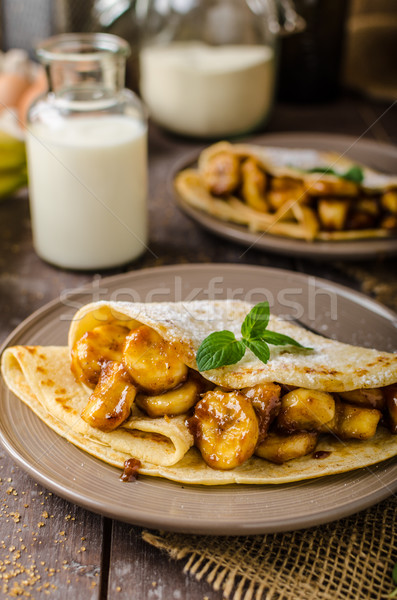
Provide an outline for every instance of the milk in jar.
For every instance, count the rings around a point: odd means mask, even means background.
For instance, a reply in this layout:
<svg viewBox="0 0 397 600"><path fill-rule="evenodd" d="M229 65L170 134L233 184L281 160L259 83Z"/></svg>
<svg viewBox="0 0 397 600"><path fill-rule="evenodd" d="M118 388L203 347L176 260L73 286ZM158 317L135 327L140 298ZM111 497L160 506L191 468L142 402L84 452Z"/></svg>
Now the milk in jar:
<svg viewBox="0 0 397 600"><path fill-rule="evenodd" d="M37 48L37 53L48 74L49 92L35 101L29 110L26 134L29 193L34 248L41 258L59 267L84 270L103 269L119 266L135 259L147 249L147 120L146 111L140 99L130 90L124 88L125 63L130 50L127 41L109 34L70 34L58 35L43 41Z"/></svg>
<svg viewBox="0 0 397 600"><path fill-rule="evenodd" d="M180 134L202 137L212 137L241 134L252 130L267 119L272 107L275 79L274 51L271 47L264 45L231 45L213 46L197 41L178 41L165 45L150 45L142 48L140 55L140 90L152 118L166 128Z"/></svg>
<svg viewBox="0 0 397 600"><path fill-rule="evenodd" d="M104 268L120 264L140 254L144 250L147 240L146 206L147 186L147 136L146 125L138 120L119 115L109 115L104 117L84 116L68 120L61 120L50 128L42 123L32 124L27 131L27 144L32 224L35 248L39 256L62 267L70 267L83 269Z"/></svg>

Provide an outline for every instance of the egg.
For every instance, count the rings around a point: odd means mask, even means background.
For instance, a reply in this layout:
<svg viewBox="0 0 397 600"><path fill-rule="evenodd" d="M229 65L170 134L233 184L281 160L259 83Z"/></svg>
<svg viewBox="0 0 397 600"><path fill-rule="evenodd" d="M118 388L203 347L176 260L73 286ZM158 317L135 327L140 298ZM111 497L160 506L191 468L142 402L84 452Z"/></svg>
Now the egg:
<svg viewBox="0 0 397 600"><path fill-rule="evenodd" d="M17 105L18 116L21 126L26 127L27 115L28 111L31 105L36 98L42 94L47 91L48 87L46 74L44 68L39 68L35 79L25 91L20 98Z"/></svg>
<svg viewBox="0 0 397 600"><path fill-rule="evenodd" d="M4 110L7 107L16 107L23 93L29 88L30 84L28 78L16 73L6 72L2 72L0 75L0 111Z"/></svg>

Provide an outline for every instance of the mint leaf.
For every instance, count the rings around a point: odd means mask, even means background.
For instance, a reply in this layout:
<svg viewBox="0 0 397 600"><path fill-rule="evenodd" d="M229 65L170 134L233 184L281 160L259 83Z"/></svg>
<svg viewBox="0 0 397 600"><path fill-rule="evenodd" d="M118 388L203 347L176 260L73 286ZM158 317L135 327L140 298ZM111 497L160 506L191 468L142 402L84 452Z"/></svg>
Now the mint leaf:
<svg viewBox="0 0 397 600"><path fill-rule="evenodd" d="M241 333L244 339L260 338L265 331L268 324L270 315L269 304L268 302L262 302L255 305L247 315L245 318L241 328Z"/></svg>
<svg viewBox="0 0 397 600"><path fill-rule="evenodd" d="M308 350L313 349L305 347L289 336L275 332L266 330L269 322L269 302L261 302L254 306L246 316L241 327L242 340L237 340L232 332L227 330L211 333L202 343L197 351L196 358L199 371L205 371L227 365L236 364L244 355L247 347L251 350L257 358L266 364L270 357L269 343L273 345L289 345Z"/></svg>
<svg viewBox="0 0 397 600"><path fill-rule="evenodd" d="M359 184L363 183L364 177L364 173L362 168L358 165L354 165L345 172L336 172L333 168L329 167L315 167L308 169L295 169L302 172L311 173L317 173L327 175L331 175Z"/></svg>
<svg viewBox="0 0 397 600"><path fill-rule="evenodd" d="M273 345L291 345L297 347L308 349L292 338L284 334L282 334L268 330L266 330L261 337L267 342Z"/></svg>
<svg viewBox="0 0 397 600"><path fill-rule="evenodd" d="M270 350L266 342L260 339L253 339L251 340L243 339L243 343L248 347L258 359L265 364L267 363L270 357Z"/></svg>
<svg viewBox="0 0 397 600"><path fill-rule="evenodd" d="M309 169L303 170L305 169L301 170L308 173L316 173L329 175L333 175L341 178L341 174L336 172L335 170L330 167L314 167Z"/></svg>
<svg viewBox="0 0 397 600"><path fill-rule="evenodd" d="M360 184L362 183L364 179L364 175L363 171L361 167L357 165L354 165L347 171L342 175L340 176L347 180Z"/></svg>
<svg viewBox="0 0 397 600"><path fill-rule="evenodd" d="M215 332L209 335L201 344L196 355L196 359L199 371L205 371L227 365L236 363L244 356L245 350L244 344L236 339L233 333L226 330Z"/></svg>

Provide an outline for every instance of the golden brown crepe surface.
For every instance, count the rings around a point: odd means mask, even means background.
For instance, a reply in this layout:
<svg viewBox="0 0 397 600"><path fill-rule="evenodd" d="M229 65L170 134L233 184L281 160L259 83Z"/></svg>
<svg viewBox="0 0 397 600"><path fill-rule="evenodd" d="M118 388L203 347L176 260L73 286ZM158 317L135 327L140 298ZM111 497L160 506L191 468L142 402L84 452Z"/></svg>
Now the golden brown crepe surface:
<svg viewBox="0 0 397 600"><path fill-rule="evenodd" d="M131 457L165 466L173 464L181 459L193 443L192 437L185 426L183 417L175 417L168 419L151 419L136 409L128 420L122 426L110 433L106 433L90 426L80 417L80 413L87 403L91 390L76 382L70 370L69 352L67 347L31 347L18 346L5 350L2 359L2 373L9 388L20 398L51 428L77 446L111 464L122 468L126 459Z"/></svg>
<svg viewBox="0 0 397 600"><path fill-rule="evenodd" d="M86 424L79 416L91 391L75 381L70 370L70 350L65 347L17 347L6 349L2 358L2 372L8 387L20 398L52 429L75 445L106 462L121 468L128 457L138 458L142 462L141 473L163 477L183 483L211 485L237 483L277 484L339 473L374 464L397 454L397 438L381 427L371 440L342 442L330 436L322 437L316 451L325 450L331 453L320 459L310 455L279 465L254 457L232 471L213 470L204 463L185 424L185 416L152 419L136 411L124 425L111 433L104 433ZM212 382L229 387L245 387L264 381L278 381L316 389L337 391L367 387L378 387L397 382L397 355L346 345L317 336L294 325L272 317L268 328L292 336L303 344L313 347L313 352L281 354L280 348L273 348L269 362L266 366L249 353L237 365L211 371L205 374ZM86 331L106 322L116 320L131 325L137 322L151 326L167 339L190 367L196 368L195 353L202 340L212 331L224 328L239 332L241 323L251 306L243 302L199 302L136 304L101 302L83 307L77 314L70 328L69 346Z"/></svg>
<svg viewBox="0 0 397 600"><path fill-rule="evenodd" d="M304 172L314 168L330 168L342 173L356 166L356 162L335 153L299 148L266 147L253 144L233 144L223 141L209 146L200 153L197 167L184 169L177 174L174 181L175 190L186 203L199 210L203 211L220 220L247 226L248 230L255 232L265 232L269 234L308 241L324 241L331 242L390 237L397 235L395 227L377 226L370 225L330 230L322 228L315 210L305 208L305 201L301 203L297 200L288 201L275 211L265 212L253 209L234 195L216 196L210 192L204 182L203 174L209 161L215 156L223 152L231 153L241 159L254 158L268 175L300 181L309 186L320 181L327 183L339 182L340 178L333 174ZM391 190L397 190L397 176L389 176L360 164L364 178L359 188L371 196ZM305 218L305 211L311 213L309 219ZM294 214L292 221L289 215L291 209Z"/></svg>
<svg viewBox="0 0 397 600"><path fill-rule="evenodd" d="M313 351L294 350L290 347L272 346L269 362L265 365L248 350L239 363L206 372L205 377L218 385L234 388L242 388L265 382L275 382L332 392L385 386L397 382L397 355L345 344L319 336L293 323L271 316L267 328L290 336ZM252 306L245 301L202 301L167 303L143 303L101 302L87 305L77 312L70 329L69 344L70 349L83 332L110 321L118 321L130 323L135 319L142 323L152 327L174 346L179 356L189 367L197 369L195 355L202 341L212 332L227 329L239 336L242 322Z"/></svg>

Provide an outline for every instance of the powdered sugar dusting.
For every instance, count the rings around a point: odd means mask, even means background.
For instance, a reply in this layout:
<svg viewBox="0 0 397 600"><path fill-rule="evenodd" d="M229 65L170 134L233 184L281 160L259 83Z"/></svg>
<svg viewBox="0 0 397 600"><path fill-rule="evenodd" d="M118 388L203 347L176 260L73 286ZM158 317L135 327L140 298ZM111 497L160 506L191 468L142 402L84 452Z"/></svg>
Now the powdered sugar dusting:
<svg viewBox="0 0 397 600"><path fill-rule="evenodd" d="M239 363L206 372L204 376L219 385L238 388L269 381L336 392L367 387L378 387L388 385L397 381L397 355L367 348L363 348L342 343L317 335L290 322L271 315L268 329L288 335L305 346L313 349L309 351L285 346L270 346L271 352L269 362L265 365L248 350ZM84 327L84 319L93 311L101 307L108 307L116 319L123 315L152 327L173 345L178 353L190 367L197 368L195 355L202 341L212 332L227 329L231 331L239 338L242 321L253 306L245 302L233 300L222 300L216 301L198 300L193 302L161 303L149 303L105 302L89 305L80 310L76 317ZM73 344L73 324L71 340Z"/></svg>

